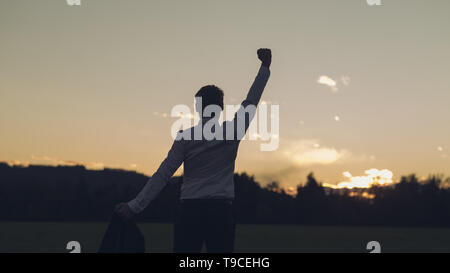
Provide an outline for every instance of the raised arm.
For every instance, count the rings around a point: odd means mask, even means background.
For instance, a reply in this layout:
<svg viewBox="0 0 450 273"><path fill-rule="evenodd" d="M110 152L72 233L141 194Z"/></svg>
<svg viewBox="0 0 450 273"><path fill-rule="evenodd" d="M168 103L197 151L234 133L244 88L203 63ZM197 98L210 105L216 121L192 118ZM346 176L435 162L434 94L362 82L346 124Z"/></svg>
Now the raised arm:
<svg viewBox="0 0 450 273"><path fill-rule="evenodd" d="M181 140L175 140L167 156L158 169L148 181L143 188L135 198L127 203L121 203L116 206L116 211L123 219L131 218L135 214L139 213L146 208L149 204L161 191L175 172L180 166L184 159L184 154Z"/></svg>
<svg viewBox="0 0 450 273"><path fill-rule="evenodd" d="M271 63L271 50L264 48L262 49L258 49L257 53L258 57L261 61L261 66L257 76L251 87L243 104L246 103L251 104L257 106L259 102L265 87L270 75L270 70L269 70Z"/></svg>
<svg viewBox="0 0 450 273"><path fill-rule="evenodd" d="M271 50L266 48L257 50L258 57L261 61L261 66L255 79L251 87L250 88L246 98L242 103L240 107L236 113L234 118L232 122L234 126L234 136L236 140L241 140L244 136L256 111L256 108L259 102L270 75L270 71L269 69L271 62Z"/></svg>

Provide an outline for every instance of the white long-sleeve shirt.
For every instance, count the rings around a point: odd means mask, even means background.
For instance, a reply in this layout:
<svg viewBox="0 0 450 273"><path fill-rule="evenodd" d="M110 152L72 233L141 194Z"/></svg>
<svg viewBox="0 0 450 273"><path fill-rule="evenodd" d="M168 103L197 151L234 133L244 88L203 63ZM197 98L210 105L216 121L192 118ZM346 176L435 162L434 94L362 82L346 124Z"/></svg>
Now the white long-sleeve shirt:
<svg viewBox="0 0 450 273"><path fill-rule="evenodd" d="M148 181L136 198L127 203L134 213L139 213L158 195L181 164L184 163L184 169L183 182L181 188L181 199L234 199L234 187L233 178L236 158L239 144L243 135L237 136L237 129L238 123L242 121L242 113L247 105L254 105L253 109L255 109L260 100L262 94L270 75L269 67L261 66L257 75L250 89L246 98L242 103L233 120L224 122L221 126L224 137L223 140L194 140L193 136L190 140L183 139L179 140L175 140L167 156L158 169ZM234 140L227 140L226 135L227 129L232 125L234 129ZM179 133L185 134L193 134L196 126L204 126L201 120L197 125ZM249 115L245 120L245 131L254 115L255 114L250 112Z"/></svg>

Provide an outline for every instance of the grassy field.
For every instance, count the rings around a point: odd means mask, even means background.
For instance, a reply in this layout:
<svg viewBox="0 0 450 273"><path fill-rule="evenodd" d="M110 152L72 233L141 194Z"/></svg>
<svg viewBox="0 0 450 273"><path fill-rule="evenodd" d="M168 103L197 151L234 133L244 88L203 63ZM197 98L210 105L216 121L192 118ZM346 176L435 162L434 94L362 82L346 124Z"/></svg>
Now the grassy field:
<svg viewBox="0 0 450 273"><path fill-rule="evenodd" d="M237 225L235 252L367 252L366 247L367 242L375 240L381 243L381 252L450 252L450 229L424 228L395 228L373 227L333 227L311 226L282 226L260 225ZM0 222L0 252L67 252L66 245L68 241L80 241L82 252L96 252L108 223L58 223L46 222L42 223L28 222ZM145 236L147 252L172 252L172 239L173 226L169 224L150 224L144 223L139 225Z"/></svg>

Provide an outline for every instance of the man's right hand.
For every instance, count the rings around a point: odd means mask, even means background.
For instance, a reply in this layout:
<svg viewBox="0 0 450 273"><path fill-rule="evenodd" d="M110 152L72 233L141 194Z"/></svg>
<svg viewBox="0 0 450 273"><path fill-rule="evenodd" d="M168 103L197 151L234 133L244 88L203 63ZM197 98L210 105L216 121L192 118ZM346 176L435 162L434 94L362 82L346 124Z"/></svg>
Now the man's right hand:
<svg viewBox="0 0 450 273"><path fill-rule="evenodd" d="M272 58L271 51L271 50L267 48L261 48L257 50L258 57L261 61L263 66L270 67L271 61L271 56Z"/></svg>
<svg viewBox="0 0 450 273"><path fill-rule="evenodd" d="M120 203L115 206L115 211L122 219L126 220L131 219L134 215L134 214L131 210L127 203Z"/></svg>

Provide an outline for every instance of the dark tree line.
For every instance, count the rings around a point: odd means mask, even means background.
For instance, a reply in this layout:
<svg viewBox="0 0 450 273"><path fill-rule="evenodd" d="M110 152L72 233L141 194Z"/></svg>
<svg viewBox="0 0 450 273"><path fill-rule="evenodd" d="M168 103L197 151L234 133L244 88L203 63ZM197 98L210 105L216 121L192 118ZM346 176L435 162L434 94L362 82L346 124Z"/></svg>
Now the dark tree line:
<svg viewBox="0 0 450 273"><path fill-rule="evenodd" d="M368 189L347 189L335 190L324 187L314 178L313 174L309 174L305 183L298 186L296 195L288 195L275 181L262 188L252 176L243 173L234 175L235 187L235 199L234 206L237 223L282 224L325 225L374 225L397 226L450 226L450 190L444 186L442 176L430 176L426 181L419 181L415 175L402 177L400 182L389 186L374 186ZM148 180L147 176L135 172L111 169L97 170L88 170L81 166L60 166L56 167L46 166L12 167L0 162L0 221L108 221L115 204L132 199ZM173 221L177 211L182 177L173 177L161 193L137 219L142 221L163 222Z"/></svg>

